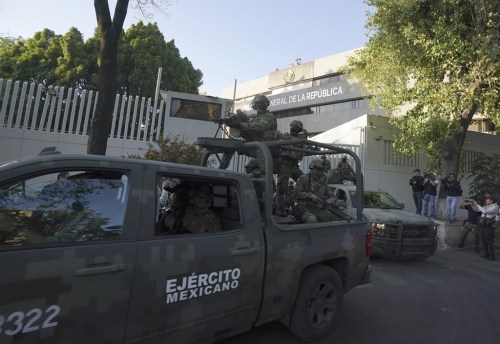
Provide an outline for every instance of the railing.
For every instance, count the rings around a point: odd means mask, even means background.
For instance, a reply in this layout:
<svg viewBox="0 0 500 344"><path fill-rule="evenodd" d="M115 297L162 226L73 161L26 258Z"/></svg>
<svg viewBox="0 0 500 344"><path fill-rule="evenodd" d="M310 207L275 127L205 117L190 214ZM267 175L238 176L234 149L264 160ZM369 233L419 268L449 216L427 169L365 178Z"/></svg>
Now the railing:
<svg viewBox="0 0 500 344"><path fill-rule="evenodd" d="M88 135L90 130L92 117L96 108L98 92L84 90L76 88L48 87L40 84L0 79L0 127L37 131L83 135ZM146 141L154 141L163 131L165 116L165 101L161 101L158 107L154 110L154 101L150 98L128 95L116 94L110 138Z"/></svg>

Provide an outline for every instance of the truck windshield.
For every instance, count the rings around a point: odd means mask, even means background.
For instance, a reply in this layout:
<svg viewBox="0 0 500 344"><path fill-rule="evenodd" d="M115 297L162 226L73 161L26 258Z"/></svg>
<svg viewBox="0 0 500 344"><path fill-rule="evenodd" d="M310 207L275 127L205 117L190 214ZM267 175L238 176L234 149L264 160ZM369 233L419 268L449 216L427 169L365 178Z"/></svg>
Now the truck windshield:
<svg viewBox="0 0 500 344"><path fill-rule="evenodd" d="M368 208L391 209L401 209L401 207L394 198L385 192L380 192L364 191L364 208ZM357 207L356 200L356 194L355 190L350 192L353 205L354 209Z"/></svg>

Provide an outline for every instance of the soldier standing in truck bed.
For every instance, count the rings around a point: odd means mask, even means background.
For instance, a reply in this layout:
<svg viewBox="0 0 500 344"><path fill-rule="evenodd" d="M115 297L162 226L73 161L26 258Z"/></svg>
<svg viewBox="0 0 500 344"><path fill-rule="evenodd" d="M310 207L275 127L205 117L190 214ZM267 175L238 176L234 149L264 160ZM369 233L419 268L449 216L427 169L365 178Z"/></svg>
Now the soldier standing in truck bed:
<svg viewBox="0 0 500 344"><path fill-rule="evenodd" d="M279 139L279 133L277 130L277 123L275 115L267 109L271 102L263 95L258 95L254 97L251 105L252 109L257 110L257 115L248 117L244 115L230 117L226 124L228 127L233 128L240 129L240 136L247 141L261 141L259 142L273 141ZM221 168L225 169L228 167L234 153L225 153L222 159ZM259 160L259 165L264 169L264 158L259 153L251 152L250 155Z"/></svg>
<svg viewBox="0 0 500 344"><path fill-rule="evenodd" d="M276 215L281 216L286 216L290 214L285 207L284 203L285 199L285 195L287 192L289 179L291 178L296 182L303 173L299 167L299 163L303 157L301 152L291 150L283 149L280 156L280 168L277 176L276 211ZM302 138L307 139L307 130L303 129L303 122L295 120L290 123L290 133L285 133L282 138L285 139L289 139Z"/></svg>
<svg viewBox="0 0 500 344"><path fill-rule="evenodd" d="M338 220L339 218L331 212L319 206L322 201L338 207L345 206L344 202L337 199L328 189L322 159L317 158L317 159L312 160L309 166L310 172L300 177L295 186L294 195L294 199L298 204L300 216L300 221L304 223L322 222Z"/></svg>

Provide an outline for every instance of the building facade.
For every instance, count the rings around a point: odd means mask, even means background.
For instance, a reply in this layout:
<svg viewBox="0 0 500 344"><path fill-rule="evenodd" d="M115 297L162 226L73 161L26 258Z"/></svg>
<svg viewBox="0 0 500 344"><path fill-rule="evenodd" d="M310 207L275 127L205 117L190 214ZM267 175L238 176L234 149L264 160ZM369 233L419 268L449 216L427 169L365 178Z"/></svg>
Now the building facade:
<svg viewBox="0 0 500 344"><path fill-rule="evenodd" d="M371 96L360 83L348 79L339 71L356 50L352 50L301 64L292 65L254 80L238 84L234 87L225 88L222 92L222 98L232 98L235 93L235 109L249 110L249 105L256 94L265 94L270 101L269 109L275 113L278 121L278 131L289 132L289 123L294 120L301 120L310 134L310 139L326 143L332 143L355 151L361 160L365 184L367 188L387 191L396 197L398 201L405 204L407 209L415 211L409 181L415 168L425 171L429 160L423 153L410 157L400 157L393 150L393 129L389 123L389 117L384 111L370 106ZM500 154L500 136L483 133L492 131L491 125L479 118L471 127L464 153L464 172L459 176L464 190L464 196L468 195L469 185L467 175L469 163L480 153L489 155ZM301 168L306 171L310 158L304 158ZM339 157L331 157L331 165L336 167Z"/></svg>

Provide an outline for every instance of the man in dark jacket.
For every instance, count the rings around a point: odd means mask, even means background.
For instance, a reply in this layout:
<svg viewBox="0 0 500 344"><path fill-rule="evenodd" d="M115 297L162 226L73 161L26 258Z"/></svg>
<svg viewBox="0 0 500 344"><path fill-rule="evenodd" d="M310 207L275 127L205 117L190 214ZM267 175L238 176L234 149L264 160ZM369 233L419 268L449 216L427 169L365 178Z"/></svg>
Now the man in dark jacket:
<svg viewBox="0 0 500 344"><path fill-rule="evenodd" d="M421 172L418 168L413 171L415 174L410 180L409 185L411 185L412 189L412 197L413 197L416 208L416 212L417 214L421 214L422 206L422 193L424 190L424 179L422 175L421 177Z"/></svg>
<svg viewBox="0 0 500 344"><path fill-rule="evenodd" d="M440 181L436 178L436 174L434 172L430 172L426 177L424 183L424 190L423 194L424 206L424 216L428 216L434 219L435 213L435 201L437 194L437 187ZM429 208L429 203L430 205L430 211Z"/></svg>
<svg viewBox="0 0 500 344"><path fill-rule="evenodd" d="M460 242L458 246L460 248L464 247L466 239L469 233L473 230L474 232L474 238L475 248L476 252L479 252L480 235L479 226L478 228L479 219L482 213L476 206L476 204L478 201L476 197L471 197L469 202L462 200L460 207L468 211L468 218L464 221L461 236Z"/></svg>
<svg viewBox="0 0 500 344"><path fill-rule="evenodd" d="M456 175L453 173L451 173L444 179L442 184L446 193L446 199L445 203L446 207L446 214L448 218L450 223L452 224L456 222L456 212L459 198L462 194L462 189L460 183L456 178Z"/></svg>

